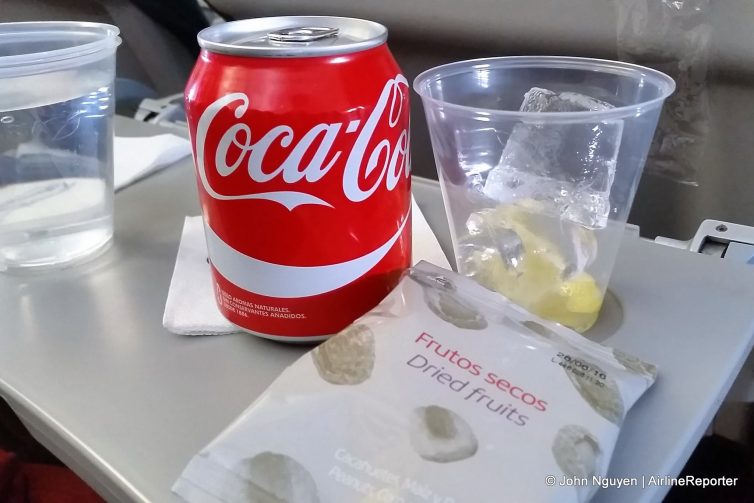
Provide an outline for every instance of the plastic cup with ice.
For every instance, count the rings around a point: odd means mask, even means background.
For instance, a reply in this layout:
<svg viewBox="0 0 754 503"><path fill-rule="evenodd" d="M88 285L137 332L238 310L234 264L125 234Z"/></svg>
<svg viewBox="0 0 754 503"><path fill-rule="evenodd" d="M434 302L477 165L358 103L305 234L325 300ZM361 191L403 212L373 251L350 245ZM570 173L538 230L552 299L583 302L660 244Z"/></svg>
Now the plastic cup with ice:
<svg viewBox="0 0 754 503"><path fill-rule="evenodd" d="M458 270L541 316L583 332L597 320L636 186L664 98L673 90L672 80L658 72L628 64L573 58L545 57L520 57L459 62L429 70L415 79L415 88L423 99L452 233Z"/></svg>
<svg viewBox="0 0 754 503"><path fill-rule="evenodd" d="M490 288L497 290L539 314L580 330L586 330L595 322L602 304L603 292L586 269L596 258L598 249L595 231L606 227L610 208L610 191L614 178L623 125L621 120L584 123L567 123L539 121L516 123L504 147L499 164L488 172L481 192L496 203L496 207L471 213L466 223L468 234L462 238L461 268ZM614 107L608 103L574 92L559 93L535 87L525 94L520 108L521 112L572 112L608 110Z"/></svg>

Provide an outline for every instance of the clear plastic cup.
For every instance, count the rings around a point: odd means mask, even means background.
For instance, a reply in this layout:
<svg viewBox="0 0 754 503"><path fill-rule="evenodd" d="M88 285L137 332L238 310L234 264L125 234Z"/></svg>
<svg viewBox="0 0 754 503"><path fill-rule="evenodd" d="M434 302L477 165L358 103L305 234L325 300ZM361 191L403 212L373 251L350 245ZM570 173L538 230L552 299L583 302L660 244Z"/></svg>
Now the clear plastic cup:
<svg viewBox="0 0 754 503"><path fill-rule="evenodd" d="M0 270L54 267L73 263L95 255L111 241L113 230L113 85L115 74L115 52L120 40L117 27L103 24L79 22L0 23Z"/></svg>
<svg viewBox="0 0 754 503"><path fill-rule="evenodd" d="M567 57L503 57L453 63L428 70L417 77L413 85L423 101L450 226L458 270L539 315L583 332L597 320L627 218L663 103L675 88L672 78L651 69L619 62Z"/></svg>

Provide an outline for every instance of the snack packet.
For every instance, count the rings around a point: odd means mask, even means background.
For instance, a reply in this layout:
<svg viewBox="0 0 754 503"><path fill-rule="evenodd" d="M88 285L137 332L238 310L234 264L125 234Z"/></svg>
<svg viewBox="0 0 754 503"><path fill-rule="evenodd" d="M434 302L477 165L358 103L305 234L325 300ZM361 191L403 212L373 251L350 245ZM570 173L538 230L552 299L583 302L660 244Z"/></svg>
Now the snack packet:
<svg viewBox="0 0 754 503"><path fill-rule="evenodd" d="M423 262L410 270L397 287L376 308L293 364L223 433L191 460L172 489L189 502L318 503L416 503L584 502L592 497L598 486L593 477L605 476L620 427L628 410L656 379L655 366L592 342L563 327L537 318L469 279ZM588 478L585 486L547 486L546 476Z"/></svg>

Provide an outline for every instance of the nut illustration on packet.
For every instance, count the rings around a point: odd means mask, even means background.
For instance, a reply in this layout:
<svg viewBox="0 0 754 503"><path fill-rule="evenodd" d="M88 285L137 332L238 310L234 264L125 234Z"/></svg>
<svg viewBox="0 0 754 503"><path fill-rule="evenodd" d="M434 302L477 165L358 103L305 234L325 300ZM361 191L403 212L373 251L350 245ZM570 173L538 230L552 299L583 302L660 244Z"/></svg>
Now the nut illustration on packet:
<svg viewBox="0 0 754 503"><path fill-rule="evenodd" d="M415 451L424 459L440 463L445 463L457 461L468 458L474 455L478 448L478 442L470 426L457 414L452 411L439 406L434 405L413 409L410 428L410 440Z"/></svg>
<svg viewBox="0 0 754 503"><path fill-rule="evenodd" d="M566 425L559 430L553 443L552 452L563 473L571 477L588 478L592 477L596 472L601 451L597 439L584 428L576 425Z"/></svg>
<svg viewBox="0 0 754 503"><path fill-rule="evenodd" d="M585 401L597 412L606 419L619 426L622 423L625 412L624 406L621 395L615 380L594 363L582 361L582 365L593 371L588 374L575 373L565 370L568 377ZM606 376L602 379L594 379L592 374L603 374Z"/></svg>
<svg viewBox="0 0 754 503"><path fill-rule="evenodd" d="M371 330L365 325L355 324L345 329L336 337L330 339L311 352L312 359L321 378L332 384L341 385L354 385L362 383L370 377L374 366L374 336Z"/></svg>
<svg viewBox="0 0 754 503"><path fill-rule="evenodd" d="M655 365L643 361L631 355L625 353L617 349L613 349L613 355L619 363L629 370L636 372L637 374L645 376L651 383L656 379L657 373L657 369Z"/></svg>
<svg viewBox="0 0 754 503"><path fill-rule="evenodd" d="M269 452L263 452L241 463L242 477L249 483L243 492L228 496L240 502L248 502L253 501L273 503L279 501L294 501L302 503L319 503L315 482L307 471L293 459L285 455Z"/></svg>
<svg viewBox="0 0 754 503"><path fill-rule="evenodd" d="M324 502L417 502L588 502L598 487L546 486L545 475L580 476L605 475L625 415L656 378L655 366L588 340L573 331L534 316L472 280L426 263L415 266L379 306L287 368L241 416L188 463L172 490L189 502L313 503Z"/></svg>
<svg viewBox="0 0 754 503"><path fill-rule="evenodd" d="M577 425L566 425L558 431L552 446L552 453L563 474L569 477L591 480L593 476L598 475L598 468L601 462L602 453L597 439L584 428ZM589 487L583 487L578 489L580 501L584 501L590 497Z"/></svg>
<svg viewBox="0 0 754 503"><path fill-rule="evenodd" d="M424 298L427 305L433 313L443 320L454 325L458 328L480 330L487 327L487 321L479 312L448 292L431 288L427 288L424 292Z"/></svg>

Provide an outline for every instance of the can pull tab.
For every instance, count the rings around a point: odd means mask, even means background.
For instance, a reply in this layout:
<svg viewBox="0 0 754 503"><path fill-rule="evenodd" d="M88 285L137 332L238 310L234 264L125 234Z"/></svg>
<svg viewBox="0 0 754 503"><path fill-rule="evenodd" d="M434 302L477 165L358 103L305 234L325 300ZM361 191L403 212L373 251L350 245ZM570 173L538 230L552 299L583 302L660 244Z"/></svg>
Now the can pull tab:
<svg viewBox="0 0 754 503"><path fill-rule="evenodd" d="M293 28L287 28L271 32L266 35L269 41L281 43L307 43L338 36L339 28L313 27L295 27Z"/></svg>

